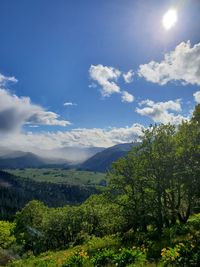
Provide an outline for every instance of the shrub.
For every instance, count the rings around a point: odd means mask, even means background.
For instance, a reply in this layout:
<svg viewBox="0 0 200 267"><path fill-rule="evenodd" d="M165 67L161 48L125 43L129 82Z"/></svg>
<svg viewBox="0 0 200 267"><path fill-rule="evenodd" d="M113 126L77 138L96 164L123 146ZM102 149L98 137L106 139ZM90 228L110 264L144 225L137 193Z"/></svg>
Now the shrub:
<svg viewBox="0 0 200 267"><path fill-rule="evenodd" d="M106 236L102 238L96 237L91 238L87 243L87 250L89 253L89 254L93 255L100 250L106 248L114 248L118 249L121 245L121 239L116 235L109 235L111 236Z"/></svg>
<svg viewBox="0 0 200 267"><path fill-rule="evenodd" d="M93 263L95 267L99 267L106 266L109 264L114 264L115 260L115 252L111 249L104 249L100 251L95 254L92 259L92 263Z"/></svg>
<svg viewBox="0 0 200 267"><path fill-rule="evenodd" d="M180 246L176 245L174 248L168 247L170 248L163 248L161 252L162 259L163 263L167 266L167 265L176 263L180 262L181 257L180 254Z"/></svg>
<svg viewBox="0 0 200 267"><path fill-rule="evenodd" d="M140 263L141 264L145 263L146 259L146 257L144 253L138 248L126 249L128 248L123 248L123 249L118 252L120 252L119 254L115 256L115 262L117 266L122 267L126 266L130 264L137 264L138 267Z"/></svg>
<svg viewBox="0 0 200 267"><path fill-rule="evenodd" d="M62 267L80 267L85 266L85 264L89 258L87 254L87 252L86 252L82 250L83 251L77 252L76 252L69 257L68 258L64 264L63 263Z"/></svg>
<svg viewBox="0 0 200 267"><path fill-rule="evenodd" d="M188 221L188 224L194 228L194 229L199 230L200 228L200 213L198 214L196 214L192 216L191 217Z"/></svg>
<svg viewBox="0 0 200 267"><path fill-rule="evenodd" d="M145 263L146 259L146 257L144 253L138 248L135 248L135 247L131 249L125 248L117 250L119 251L115 251L112 249L105 249L101 250L94 255L92 259L92 263L97 267L115 265L115 266L124 267L130 264L137 264L138 267L141 264Z"/></svg>
<svg viewBox="0 0 200 267"><path fill-rule="evenodd" d="M0 248L6 249L8 248L15 243L16 239L13 232L14 232L15 225L16 224L5 221L0 221Z"/></svg>
<svg viewBox="0 0 200 267"><path fill-rule="evenodd" d="M167 267L169 264L173 264L179 266L199 266L200 264L200 248L199 244L195 244L186 241L185 243L180 243L175 245L174 248L169 247L167 248L163 248L161 252L162 260L163 262Z"/></svg>

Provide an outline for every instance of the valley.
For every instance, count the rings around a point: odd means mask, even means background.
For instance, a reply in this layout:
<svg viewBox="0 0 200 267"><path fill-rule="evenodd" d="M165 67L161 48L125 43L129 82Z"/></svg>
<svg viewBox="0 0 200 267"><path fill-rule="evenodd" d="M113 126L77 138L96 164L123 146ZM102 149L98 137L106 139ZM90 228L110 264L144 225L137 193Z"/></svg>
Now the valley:
<svg viewBox="0 0 200 267"><path fill-rule="evenodd" d="M104 182L105 184L106 174L104 173L96 172L84 171L80 171L73 169L51 168L26 168L22 169L6 169L6 173L7 172L14 175L28 180L31 179L37 182L45 182L57 184L79 185L95 186L101 186Z"/></svg>

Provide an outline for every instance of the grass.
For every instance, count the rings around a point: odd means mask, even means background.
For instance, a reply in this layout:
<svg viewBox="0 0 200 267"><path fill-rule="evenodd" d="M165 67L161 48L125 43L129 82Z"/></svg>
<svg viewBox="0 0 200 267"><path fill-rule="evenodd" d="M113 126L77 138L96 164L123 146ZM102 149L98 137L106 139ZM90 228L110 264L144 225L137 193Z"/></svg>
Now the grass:
<svg viewBox="0 0 200 267"><path fill-rule="evenodd" d="M73 169L69 170L56 168L51 169L49 168L27 168L25 169L7 169L6 171L10 173L23 178L32 179L38 182L49 182L59 184L63 184L84 185L90 185L94 186L101 185L102 181L106 180L106 175L103 173L84 171L78 171Z"/></svg>
<svg viewBox="0 0 200 267"><path fill-rule="evenodd" d="M68 248L68 249L55 252L56 251L49 251L36 256L33 255L29 253L28 252L24 259L16 260L5 266L10 267L62 267L68 258L72 256L72 255L79 254L91 255L95 253L101 249L106 247L118 249L120 246L120 241L118 237L108 236L103 238L99 238L95 237L82 245L79 245L72 248ZM85 263L84 264L79 266L88 267L94 267L94 265L91 261L86 259ZM152 267L157 266L152 264L150 265L143 264L138 265L131 265L134 267L143 267L141 266L149 267L147 266ZM113 265L105 265L108 267L113 267ZM75 265L72 266L75 267Z"/></svg>

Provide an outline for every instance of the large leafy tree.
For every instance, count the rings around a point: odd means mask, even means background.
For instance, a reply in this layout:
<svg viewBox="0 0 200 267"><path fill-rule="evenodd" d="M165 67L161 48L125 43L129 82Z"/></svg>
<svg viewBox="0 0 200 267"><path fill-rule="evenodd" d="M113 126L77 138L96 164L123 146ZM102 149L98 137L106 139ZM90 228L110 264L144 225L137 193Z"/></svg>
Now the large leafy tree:
<svg viewBox="0 0 200 267"><path fill-rule="evenodd" d="M178 131L176 135L176 146L177 172L177 179L179 183L179 189L177 211L178 217L181 222L186 222L190 216L191 212L194 212L197 207L199 203L200 191L200 123L198 115L200 106L197 106L194 112L194 115L191 121L182 123L179 127Z"/></svg>
<svg viewBox="0 0 200 267"><path fill-rule="evenodd" d="M173 225L178 218L180 222L185 223L197 205L199 200L200 170L200 129L198 117L198 106L191 121L186 122L182 122L178 128L172 125L155 125L144 131L140 145L127 155L128 156L114 163L112 170L109 175L110 179L110 193L115 202L119 204L123 209L127 229L132 228L136 230L146 230L147 224L154 224L160 233L163 227Z"/></svg>

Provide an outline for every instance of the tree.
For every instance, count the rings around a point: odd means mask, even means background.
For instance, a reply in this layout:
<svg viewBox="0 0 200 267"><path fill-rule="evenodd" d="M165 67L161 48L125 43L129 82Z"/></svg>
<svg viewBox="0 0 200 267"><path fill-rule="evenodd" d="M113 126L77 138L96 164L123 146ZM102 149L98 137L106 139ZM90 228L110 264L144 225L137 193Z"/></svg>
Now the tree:
<svg viewBox="0 0 200 267"><path fill-rule="evenodd" d="M191 121L182 123L179 127L176 137L176 149L177 167L178 171L177 174L177 178L179 182L179 191L178 198L177 213L180 221L184 223L187 221L191 213L194 212L194 208L199 204L200 190L200 127L198 119L196 116L199 107L198 105L194 112L194 115Z"/></svg>
<svg viewBox="0 0 200 267"><path fill-rule="evenodd" d="M47 215L48 207L43 204L43 203L39 201L33 200L28 203L20 212L18 212L17 211L15 223L16 221L16 229L15 229L17 240L20 243L24 244L25 251L26 250L32 250L37 253L41 251L43 246L43 224Z"/></svg>
<svg viewBox="0 0 200 267"><path fill-rule="evenodd" d="M139 230L145 231L148 223L154 224L160 233L163 227L167 227L176 223L177 218L182 222L186 222L194 207L197 202L199 193L199 183L200 171L199 173L200 142L199 123L192 120L191 122L182 122L178 129L172 125L156 125L144 131L141 144L130 152L127 157L121 159L114 163L112 170L109 175L110 179L110 192L116 203L123 207L123 212L126 219L126 223L127 229L132 228Z"/></svg>
<svg viewBox="0 0 200 267"><path fill-rule="evenodd" d="M200 124L200 104L198 104L198 106L197 104L193 113L193 116L191 121L196 122L199 124Z"/></svg>
<svg viewBox="0 0 200 267"><path fill-rule="evenodd" d="M124 223L122 215L122 211L119 206L115 203L111 203L110 198L108 201L107 197L103 194L99 195L94 195L89 198L81 207L84 213L84 215L82 219L83 221L83 228L88 234L98 236L102 236L116 233L121 231Z"/></svg>

